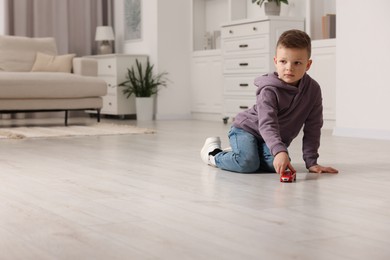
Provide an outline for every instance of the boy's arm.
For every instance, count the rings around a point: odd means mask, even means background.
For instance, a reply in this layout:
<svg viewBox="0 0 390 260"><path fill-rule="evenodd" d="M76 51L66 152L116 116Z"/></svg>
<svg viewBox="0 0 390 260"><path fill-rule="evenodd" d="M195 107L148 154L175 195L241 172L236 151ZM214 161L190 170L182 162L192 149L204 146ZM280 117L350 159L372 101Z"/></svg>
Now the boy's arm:
<svg viewBox="0 0 390 260"><path fill-rule="evenodd" d="M259 132L261 136L267 145L270 150L272 155L276 156L280 152L287 152L287 147L282 141L280 134L278 118L277 116L278 112L277 98L275 93L271 90L264 87L257 96L256 106L258 114L258 126Z"/></svg>
<svg viewBox="0 0 390 260"><path fill-rule="evenodd" d="M318 151L320 146L321 130L323 123L323 116L322 112L323 110L321 93L319 93L316 99L314 99L315 104L313 106L312 110L309 115L305 122L303 130L304 135L303 138L303 142L302 149L304 162L305 160L306 168L308 169L313 166L317 165L317 160L319 156Z"/></svg>
<svg viewBox="0 0 390 260"><path fill-rule="evenodd" d="M322 166L317 163L317 160L319 156L318 151L320 144L321 130L323 123L323 114L322 97L321 92L319 87L317 97L315 100L315 103L305 123L303 131L304 132L303 143L302 150L303 148L303 158L306 164L307 169L311 172L316 173L338 173L337 169L330 167Z"/></svg>
<svg viewBox="0 0 390 260"><path fill-rule="evenodd" d="M257 105L256 103L258 114L258 126L259 132L274 157L273 165L277 173L281 174L287 167L292 171L296 171L291 164L289 158L286 145L282 141L280 134L280 129L277 116L278 112L278 106L276 94L271 90L265 88L257 95Z"/></svg>

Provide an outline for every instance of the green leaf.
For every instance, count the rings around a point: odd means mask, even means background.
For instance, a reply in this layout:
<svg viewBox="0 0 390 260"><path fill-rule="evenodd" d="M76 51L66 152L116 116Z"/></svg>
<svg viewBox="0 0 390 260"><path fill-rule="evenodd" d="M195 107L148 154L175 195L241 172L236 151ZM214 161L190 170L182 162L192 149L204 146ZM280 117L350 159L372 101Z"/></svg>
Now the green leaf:
<svg viewBox="0 0 390 260"><path fill-rule="evenodd" d="M264 2L276 2L277 5L280 6L282 2L283 3L284 3L288 5L289 4L288 0L252 0L252 3L255 3L261 7L262 6Z"/></svg>
<svg viewBox="0 0 390 260"><path fill-rule="evenodd" d="M145 69L140 61L136 60L136 68L132 67L127 69L126 80L118 85L124 89L122 91L128 99L131 95L135 95L137 97L149 97L153 95L158 93L160 85L166 87L168 79L165 77L169 74L165 72L155 74L153 73L154 65L150 64L149 58L147 60Z"/></svg>

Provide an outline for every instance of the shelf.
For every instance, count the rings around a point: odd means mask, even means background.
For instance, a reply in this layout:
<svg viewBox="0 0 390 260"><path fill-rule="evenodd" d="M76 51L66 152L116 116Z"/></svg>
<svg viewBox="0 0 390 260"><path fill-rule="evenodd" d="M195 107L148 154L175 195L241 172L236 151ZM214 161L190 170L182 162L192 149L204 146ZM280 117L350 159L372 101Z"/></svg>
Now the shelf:
<svg viewBox="0 0 390 260"><path fill-rule="evenodd" d="M313 40L312 43L312 48L316 48L331 47L335 47L336 45L336 39L321 39L319 40Z"/></svg>
<svg viewBox="0 0 390 260"><path fill-rule="evenodd" d="M192 53L192 57L197 57L214 56L221 56L222 54L222 50L220 49L211 49L209 50L203 50L193 51Z"/></svg>
<svg viewBox="0 0 390 260"><path fill-rule="evenodd" d="M229 22L233 20L246 18L247 0L192 0L192 19L193 49L195 51L214 49L219 48L220 39L219 34L221 28L221 24Z"/></svg>
<svg viewBox="0 0 390 260"><path fill-rule="evenodd" d="M322 38L322 16L329 14L336 14L336 0L306 0L306 20L305 29L312 39L313 40L328 40Z"/></svg>

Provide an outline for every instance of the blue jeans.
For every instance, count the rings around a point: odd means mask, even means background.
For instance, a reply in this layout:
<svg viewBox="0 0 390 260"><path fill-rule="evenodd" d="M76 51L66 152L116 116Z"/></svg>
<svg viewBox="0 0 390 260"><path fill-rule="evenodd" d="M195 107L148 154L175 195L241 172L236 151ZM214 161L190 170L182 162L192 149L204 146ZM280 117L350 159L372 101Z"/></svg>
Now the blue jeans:
<svg viewBox="0 0 390 260"><path fill-rule="evenodd" d="M228 135L232 151L218 153L215 157L216 166L224 170L243 173L260 172L276 172L273 163L274 158L266 144L251 134L240 128L232 127L230 130Z"/></svg>

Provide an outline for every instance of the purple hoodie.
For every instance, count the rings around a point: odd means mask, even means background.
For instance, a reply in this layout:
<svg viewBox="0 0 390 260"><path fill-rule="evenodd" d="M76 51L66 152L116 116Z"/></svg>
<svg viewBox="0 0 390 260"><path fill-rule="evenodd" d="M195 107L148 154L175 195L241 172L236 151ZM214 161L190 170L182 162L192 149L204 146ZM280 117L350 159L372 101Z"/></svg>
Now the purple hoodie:
<svg viewBox="0 0 390 260"><path fill-rule="evenodd" d="M243 129L252 134L261 140L264 140L273 155L275 155L280 152L287 152L287 148L303 127L303 143L302 147L304 160L307 168L317 164L318 152L320 141L321 129L323 124L322 107L322 99L321 90L319 84L308 75L305 74L297 87L287 84L280 80L276 73L264 75L255 79L255 85L258 87L256 93L256 104L251 108L239 113L232 124L236 127Z"/></svg>

